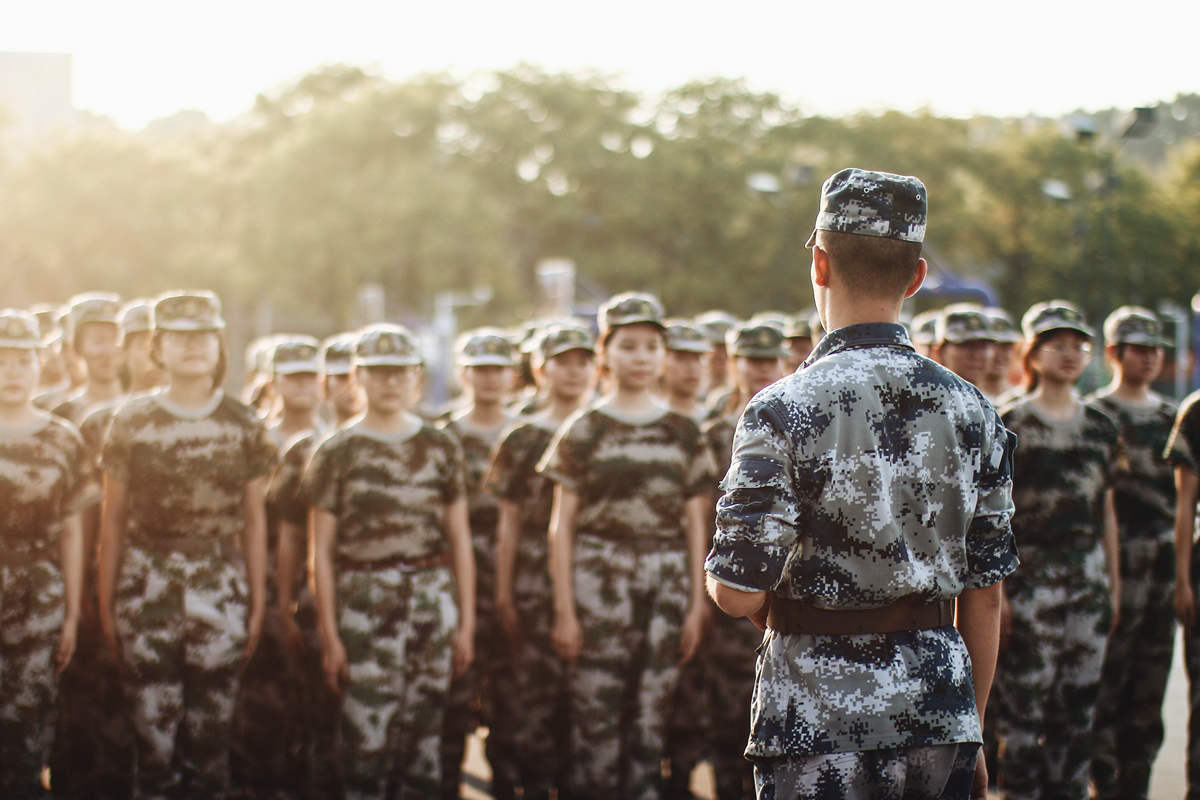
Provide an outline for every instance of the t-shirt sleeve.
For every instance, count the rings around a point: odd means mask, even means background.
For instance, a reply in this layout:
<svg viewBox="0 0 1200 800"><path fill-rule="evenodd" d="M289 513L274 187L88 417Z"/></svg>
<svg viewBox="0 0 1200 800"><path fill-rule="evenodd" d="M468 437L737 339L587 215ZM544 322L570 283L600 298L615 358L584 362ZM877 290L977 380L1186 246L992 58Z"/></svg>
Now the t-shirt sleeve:
<svg viewBox="0 0 1200 800"><path fill-rule="evenodd" d="M97 504L100 500L101 493L91 453L80 438L72 436L65 453L66 459L60 516L66 517Z"/></svg>
<svg viewBox="0 0 1200 800"><path fill-rule="evenodd" d="M448 433L443 437L444 445L444 456L441 466L442 499L444 503L449 504L465 496L466 492L465 471L465 458L463 448L458 438Z"/></svg>
<svg viewBox="0 0 1200 800"><path fill-rule="evenodd" d="M1013 453L1017 444L1016 435L1006 429L997 416L992 412L989 435L984 440L980 471L978 477L978 498L974 514L966 532L967 575L964 580L965 588L980 588L998 583L1015 570L1019 563L1011 522L1014 511L1012 496L1012 473Z"/></svg>
<svg viewBox="0 0 1200 800"><path fill-rule="evenodd" d="M520 464L524 461L520 453L522 440L520 428L509 431L498 444L494 453L485 478L485 488L495 496L501 499L513 501L520 499L522 493Z"/></svg>
<svg viewBox="0 0 1200 800"><path fill-rule="evenodd" d="M319 445L313 454L302 474L299 485L298 500L306 506L318 508L336 516L341 514L342 481L343 476L339 467L340 462L337 438L331 438Z"/></svg>
<svg viewBox="0 0 1200 800"><path fill-rule="evenodd" d="M300 494L300 485L307 456L311 448L310 441L302 439L292 444L285 453L271 479L267 495L267 502L281 520L298 525L303 525L307 516L307 507Z"/></svg>
<svg viewBox="0 0 1200 800"><path fill-rule="evenodd" d="M1185 466L1194 473L1200 474L1200 393L1195 393L1188 398L1178 413L1164 453L1164 457L1172 466Z"/></svg>
<svg viewBox="0 0 1200 800"><path fill-rule="evenodd" d="M786 560L795 542L799 508L792 475L792 457L786 427L780 414L768 404L751 402L735 431L731 466L721 485L723 492L717 504L717 530L705 564L706 571L717 581L742 591L764 591L773 589L782 577Z"/></svg>
<svg viewBox="0 0 1200 800"><path fill-rule="evenodd" d="M713 486L719 478L713 454L707 444L706 438L697 431L692 440L692 445L689 452L688 471L686 477L687 494L689 498L699 495L711 496Z"/></svg>
<svg viewBox="0 0 1200 800"><path fill-rule="evenodd" d="M551 480L572 491L578 492L584 484L589 471L591 449L586 435L587 417L580 416L564 423L552 440L537 466L537 470Z"/></svg>
<svg viewBox="0 0 1200 800"><path fill-rule="evenodd" d="M245 479L247 483L257 478L269 476L275 467L278 459L278 450L271 438L265 424L256 420L251 425L247 433L244 457Z"/></svg>
<svg viewBox="0 0 1200 800"><path fill-rule="evenodd" d="M122 483L128 484L131 470L132 432L125 414L115 413L104 436L100 452L100 465L103 471Z"/></svg>

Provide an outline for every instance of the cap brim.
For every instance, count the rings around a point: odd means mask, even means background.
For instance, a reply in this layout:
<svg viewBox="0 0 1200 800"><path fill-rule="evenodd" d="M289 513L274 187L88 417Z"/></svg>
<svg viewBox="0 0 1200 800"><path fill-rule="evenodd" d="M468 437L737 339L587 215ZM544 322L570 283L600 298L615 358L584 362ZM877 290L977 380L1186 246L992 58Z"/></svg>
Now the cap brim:
<svg viewBox="0 0 1200 800"><path fill-rule="evenodd" d="M786 357L786 353L781 350L772 350L753 348L742 348L730 351L729 355L736 357L756 358L767 359L781 359Z"/></svg>
<svg viewBox="0 0 1200 800"><path fill-rule="evenodd" d="M293 361L291 362L284 362L274 366L273 371L277 374L285 375L290 374L313 373L321 373L320 363L313 361Z"/></svg>
<svg viewBox="0 0 1200 800"><path fill-rule="evenodd" d="M551 350L543 355L542 357L547 360L563 354L569 352L578 350L586 352L592 355L595 355L595 347L581 344L572 344Z"/></svg>
<svg viewBox="0 0 1200 800"><path fill-rule="evenodd" d="M344 362L338 362L331 364L327 363L323 365L321 371L324 375L331 376L349 375L352 370L352 364L348 361Z"/></svg>
<svg viewBox="0 0 1200 800"><path fill-rule="evenodd" d="M817 234L817 230L815 227L812 232L808 238L805 244L805 248L811 249L815 244L815 238Z"/></svg>
<svg viewBox="0 0 1200 800"><path fill-rule="evenodd" d="M398 367L411 366L417 366L422 364L421 359L414 356L380 355L378 356L356 357L355 362L357 366L369 367L382 366L394 366Z"/></svg>
<svg viewBox="0 0 1200 800"><path fill-rule="evenodd" d="M491 366L512 367L516 365L515 360L501 356L494 356L486 355L459 359L459 364L464 367L471 366Z"/></svg>
<svg viewBox="0 0 1200 800"><path fill-rule="evenodd" d="M206 322L180 321L175 321L168 323L156 323L154 329L163 331L182 332L218 332L224 330L225 324L223 320L218 320Z"/></svg>
<svg viewBox="0 0 1200 800"><path fill-rule="evenodd" d="M712 346L706 343L690 343L668 344L666 349L670 351L685 352L700 354L704 354L711 353L713 349Z"/></svg>
<svg viewBox="0 0 1200 800"><path fill-rule="evenodd" d="M1095 338L1095 332L1089 327L1085 325L1065 324L1056 324L1050 327L1035 331L1035 336L1062 330L1068 330L1083 334L1089 338Z"/></svg>
<svg viewBox="0 0 1200 800"><path fill-rule="evenodd" d="M638 324L650 324L665 332L666 328L662 321L656 318L650 317L628 317L607 325L606 330L611 330L622 327Z"/></svg>
<svg viewBox="0 0 1200 800"><path fill-rule="evenodd" d="M43 348L43 344L39 341L35 340L21 339L0 339L0 349L39 350Z"/></svg>
<svg viewBox="0 0 1200 800"><path fill-rule="evenodd" d="M1168 342L1165 338L1149 335L1144 336L1127 336L1118 338L1108 344L1114 345L1125 344L1138 346L1159 347L1166 347L1173 346L1175 342Z"/></svg>

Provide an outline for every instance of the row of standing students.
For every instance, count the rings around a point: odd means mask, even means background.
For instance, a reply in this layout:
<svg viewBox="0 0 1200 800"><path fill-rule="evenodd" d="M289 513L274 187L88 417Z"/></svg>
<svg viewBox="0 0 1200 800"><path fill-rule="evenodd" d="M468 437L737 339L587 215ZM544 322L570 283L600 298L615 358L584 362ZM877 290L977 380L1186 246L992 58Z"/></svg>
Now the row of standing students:
<svg viewBox="0 0 1200 800"><path fill-rule="evenodd" d="M545 331L534 354L544 384L544 405L518 420L502 410L511 344L498 334L472 336L461 351L475 405L436 428L413 412L420 384L421 358L412 335L398 325L368 327L353 340L353 366L367 407L328 434L290 435L287 412L275 429L220 389L226 358L218 299L209 293L170 293L144 309L146 326L125 328L145 362L162 370L163 388L92 407L87 393L103 394L99 380L55 410L76 413L85 438L72 424L37 411L32 404L42 346L36 323L26 313L4 311L0 351L5 357L6 482L14 512L5 535L4 612L8 640L24 632L29 653L7 645L3 655L5 689L17 687L17 723L4 727L5 796L37 796L49 776L59 794L456 796L462 742L481 696L488 708L488 752L498 796L660 797L662 759L681 666L699 671L697 655L712 619L700 579L718 473L710 442L727 462L733 416L718 418L703 434L694 417L667 408L658 398L668 330L660 306L650 295L619 295L601 310L599 343L586 329L566 323ZM740 328L729 338L742 401L780 375L783 335L772 326ZM60 732L92 737L91 748L79 741L58 745L51 776L44 775L57 666L71 663L82 615L96 618L91 663L72 691L64 691ZM315 342L276 348L276 370L282 396L314 376ZM114 298L89 298L73 326L87 340L91 331L120 331ZM744 732L750 675L736 698L720 698L720 716ZM727 737L735 773L727 782L742 797L750 770L738 761L745 735ZM728 641L747 651L724 655L744 676L756 630ZM589 405L597 356L609 391ZM16 470L45 459L34 490ZM85 553L97 538L99 556L89 589ZM108 715L129 718L126 742ZM312 583L305 581L302 553L309 551ZM677 351L698 357L703 347L680 345Z"/></svg>

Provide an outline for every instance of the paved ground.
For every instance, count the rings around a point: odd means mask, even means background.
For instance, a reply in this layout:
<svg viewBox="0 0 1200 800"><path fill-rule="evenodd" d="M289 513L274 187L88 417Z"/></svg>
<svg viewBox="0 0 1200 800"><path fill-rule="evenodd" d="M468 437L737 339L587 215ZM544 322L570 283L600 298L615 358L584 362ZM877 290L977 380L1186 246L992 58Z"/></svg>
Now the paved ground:
<svg viewBox="0 0 1200 800"><path fill-rule="evenodd" d="M1187 683L1183 665L1182 642L1177 640L1174 663L1168 685L1164 709L1166 732L1164 745L1154 766L1149 800L1183 800L1186 790L1185 761L1187 730ZM468 753L467 776L462 795L466 800L486 800L490 797L485 790L490 774L482 755L481 734L472 738ZM706 765L700 765L692 776L692 789L697 798L704 800L714 800L710 771Z"/></svg>

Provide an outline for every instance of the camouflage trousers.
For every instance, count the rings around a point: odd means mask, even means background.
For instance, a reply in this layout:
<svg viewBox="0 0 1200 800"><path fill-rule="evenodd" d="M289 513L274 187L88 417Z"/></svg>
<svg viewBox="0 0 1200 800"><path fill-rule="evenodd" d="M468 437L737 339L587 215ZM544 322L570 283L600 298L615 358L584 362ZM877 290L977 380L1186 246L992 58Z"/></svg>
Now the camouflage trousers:
<svg viewBox="0 0 1200 800"><path fill-rule="evenodd" d="M803 757L758 760L753 766L758 800L969 800L979 745L975 742L910 748L890 748L870 751L836 753Z"/></svg>
<svg viewBox="0 0 1200 800"><path fill-rule="evenodd" d="M1188 681L1189 703L1187 768L1187 800L1200 800L1200 624L1184 631L1184 658ZM1193 543L1192 562L1190 569L1193 589L1200 586L1200 543Z"/></svg>
<svg viewBox="0 0 1200 800"><path fill-rule="evenodd" d="M1148 793L1151 768L1163 740L1162 706L1174 649L1175 621L1173 606L1174 550L1170 537L1129 536L1121 541L1122 596L1119 623L1107 641L1093 731L1092 778L1101 800L1144 800Z"/></svg>
<svg viewBox="0 0 1200 800"><path fill-rule="evenodd" d="M40 796L41 770L46 765L54 730L56 699L55 657L63 618L63 590L61 574L55 563L45 560L20 565L0 566L0 796L16 798Z"/></svg>
<svg viewBox="0 0 1200 800"><path fill-rule="evenodd" d="M1004 582L1012 610L1012 632L1009 645L1000 655L997 671L997 701L1004 706L999 716L999 735L1005 738L1007 746L998 782L1007 800L1023 800L1027 798L1087 798L1092 744L1091 732L1108 627L1111 616L1107 583L1103 576L1103 555L1097 546L1084 570L1031 569ZM1028 563L1039 564L1035 553Z"/></svg>
<svg viewBox="0 0 1200 800"><path fill-rule="evenodd" d="M139 797L176 797L219 796L230 791L230 748L235 702L246 634L246 586L241 565L221 555L195 556L128 546L117 591L117 621L125 663L126 694L136 747L135 794Z"/></svg>
<svg viewBox="0 0 1200 800"><path fill-rule="evenodd" d="M453 577L448 566L412 571L396 567L377 569L342 569L338 576L339 631L349 664L349 681L342 699L338 736L339 755L347 797L376 798L429 798L437 796L440 784L440 744L444 709L452 675L453 636L458 620Z"/></svg>
<svg viewBox="0 0 1200 800"><path fill-rule="evenodd" d="M550 795L551 787L564 785L564 765L570 762L566 751L568 738L566 668L552 648L550 635L553 622L553 600L543 547L541 559L534 565L519 564L514 580L514 601L521 628L519 648L506 650L493 681L495 718L510 721L512 758L517 768L512 781L521 786L524 798L544 798ZM523 551L519 557L522 563L528 554Z"/></svg>
<svg viewBox="0 0 1200 800"><path fill-rule="evenodd" d="M750 731L750 709L755 677L756 651L764 634L745 618L733 618L714 608L713 626L693 660L682 668L669 733L668 751L671 763L670 797L690 798L689 777L696 764L706 758L712 763L718 800L739 800L753 795L753 767L744 755Z"/></svg>
<svg viewBox="0 0 1200 800"><path fill-rule="evenodd" d="M687 555L682 542L649 546L645 543L607 541L581 534L574 544L574 590L584 645L568 678L573 752L572 797L645 799L661 797L661 762L665 755L665 734L678 677L679 637L690 596Z"/></svg>

